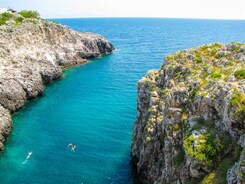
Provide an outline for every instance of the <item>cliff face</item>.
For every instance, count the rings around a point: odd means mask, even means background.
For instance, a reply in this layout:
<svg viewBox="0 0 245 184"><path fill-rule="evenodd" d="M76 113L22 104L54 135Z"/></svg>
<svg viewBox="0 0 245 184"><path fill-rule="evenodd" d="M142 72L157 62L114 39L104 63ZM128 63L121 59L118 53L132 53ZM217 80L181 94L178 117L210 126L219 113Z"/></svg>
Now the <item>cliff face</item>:
<svg viewBox="0 0 245 184"><path fill-rule="evenodd" d="M239 183L244 183L245 173L244 150L245 144L245 44L233 43L225 45L219 44L206 45L196 48L177 52L167 56L160 70L153 70L148 72L147 76L143 78L138 82L137 115L137 119L134 126L132 145L132 157L138 178L141 183L164 183Z"/></svg>
<svg viewBox="0 0 245 184"><path fill-rule="evenodd" d="M0 151L3 147L3 143L11 128L12 123L10 114L16 111L22 107L28 99L31 99L41 95L44 90L44 84L61 77L62 73L62 68L73 65L87 62L86 58L90 58L97 57L103 54L107 54L113 51L114 47L104 38L102 36L90 33L82 33L76 32L67 27L41 19L24 19L21 24L17 24L13 21L9 21L4 25L0 26L0 115ZM22 15L14 15L19 17Z"/></svg>

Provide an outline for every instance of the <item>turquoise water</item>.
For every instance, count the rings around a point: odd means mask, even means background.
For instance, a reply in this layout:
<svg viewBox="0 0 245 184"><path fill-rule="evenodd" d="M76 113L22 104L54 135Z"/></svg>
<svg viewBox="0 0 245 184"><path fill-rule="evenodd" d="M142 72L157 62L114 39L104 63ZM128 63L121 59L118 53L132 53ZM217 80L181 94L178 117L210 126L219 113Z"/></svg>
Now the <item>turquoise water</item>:
<svg viewBox="0 0 245 184"><path fill-rule="evenodd" d="M117 49L114 53L94 60L85 65L71 68L65 71L63 78L47 86L45 94L41 97L28 103L23 109L14 116L14 129L6 145L5 150L0 158L0 184L25 183L36 183L113 184L122 184L133 183L130 162L130 145L133 125L136 115L136 83L149 69L159 68L165 55L176 50L213 42L226 42L236 41L245 42L245 21L220 21L181 19L58 19L57 21L67 25L78 31L89 31L101 34L111 41ZM71 152L66 146L70 143L74 143L77 147L75 152ZM34 152L27 162L23 163L29 151Z"/></svg>

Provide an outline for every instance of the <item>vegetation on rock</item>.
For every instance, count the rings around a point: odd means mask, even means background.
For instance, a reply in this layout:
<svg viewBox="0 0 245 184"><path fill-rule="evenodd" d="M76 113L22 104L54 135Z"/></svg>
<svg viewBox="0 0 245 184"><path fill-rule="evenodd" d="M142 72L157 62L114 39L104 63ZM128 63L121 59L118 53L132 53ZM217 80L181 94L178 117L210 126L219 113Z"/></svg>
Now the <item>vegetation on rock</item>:
<svg viewBox="0 0 245 184"><path fill-rule="evenodd" d="M236 71L234 75L235 75L236 78L240 80L245 79L245 69L241 69L241 70Z"/></svg>
<svg viewBox="0 0 245 184"><path fill-rule="evenodd" d="M0 14L0 25L6 24L5 23L9 20L10 20L15 16L13 14L8 12L3 12L5 13Z"/></svg>
<svg viewBox="0 0 245 184"><path fill-rule="evenodd" d="M25 18L39 18L40 16L39 12L35 11L31 11L23 10L18 13L23 16Z"/></svg>
<svg viewBox="0 0 245 184"><path fill-rule="evenodd" d="M138 116L134 128L132 147L132 156L138 171L144 170L143 181L146 183L162 182L169 183L207 183L223 183L227 180L231 181L241 181L244 176L245 179L245 173L240 172L241 178L238 177L240 166L236 170L231 168L239 158L241 152L237 151L238 141L245 132L245 44L235 42L230 44L222 44L216 43L208 45L204 45L196 48L178 51L165 57L165 61L160 70L149 71L146 76L138 82L138 100L137 104ZM228 177L227 173L230 169L232 174ZM239 143L239 145L245 145L245 137L243 143Z"/></svg>
<svg viewBox="0 0 245 184"><path fill-rule="evenodd" d="M224 153L224 144L220 138L215 136L218 134L211 133L213 134L207 133L205 134L201 134L194 136L196 135L191 135L184 140L184 147L188 155L189 155L200 162L200 163L206 165L204 166L210 167L214 164L212 163L217 160L219 156Z"/></svg>
<svg viewBox="0 0 245 184"><path fill-rule="evenodd" d="M15 23L15 25L21 24L23 21L24 20L26 19L30 21L33 21L33 19L37 19L40 18L40 14L36 11L34 11L22 10L22 11L15 13L9 12L5 12L1 14L0 15L0 26L3 25L7 24L9 21L10 25L11 23Z"/></svg>

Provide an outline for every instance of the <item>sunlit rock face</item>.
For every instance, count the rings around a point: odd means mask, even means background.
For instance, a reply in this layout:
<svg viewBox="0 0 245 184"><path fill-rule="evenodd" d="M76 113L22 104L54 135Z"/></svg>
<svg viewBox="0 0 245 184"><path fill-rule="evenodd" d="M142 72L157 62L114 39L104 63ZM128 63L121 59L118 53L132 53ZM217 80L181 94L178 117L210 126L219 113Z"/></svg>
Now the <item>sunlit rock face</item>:
<svg viewBox="0 0 245 184"><path fill-rule="evenodd" d="M205 45L195 48L186 50L178 51L166 57L164 62L160 70L151 70L137 84L138 91L137 104L137 119L135 123L133 131L132 150L132 158L136 174L140 183L148 184L167 183L193 183L204 182L243 183L245 176L245 162L242 161L245 157L243 150L245 146L245 51L245 45L240 43L222 44L214 43L216 44Z"/></svg>

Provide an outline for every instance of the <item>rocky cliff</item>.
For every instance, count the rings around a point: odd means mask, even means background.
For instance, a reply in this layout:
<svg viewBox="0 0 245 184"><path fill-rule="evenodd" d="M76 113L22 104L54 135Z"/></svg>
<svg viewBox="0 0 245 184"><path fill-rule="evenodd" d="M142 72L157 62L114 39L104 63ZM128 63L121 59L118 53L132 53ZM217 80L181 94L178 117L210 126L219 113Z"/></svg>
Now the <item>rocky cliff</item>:
<svg viewBox="0 0 245 184"><path fill-rule="evenodd" d="M146 184L189 183L244 183L245 179L245 45L240 43L224 44L217 43L186 50L178 51L166 57L164 62L160 70L152 70L148 72L146 77L142 78L137 85L138 90L137 105L137 119L134 126L132 145L132 160L140 183Z"/></svg>
<svg viewBox="0 0 245 184"><path fill-rule="evenodd" d="M18 14L5 14L11 18L0 26L0 150L3 150L3 143L10 131L12 126L12 123L10 114L15 112L23 106L27 100L34 98L42 94L44 90L44 84L61 77L62 75L62 68L73 65L87 62L86 58L90 58L97 57L103 54L107 54L113 51L114 47L104 38L102 36L90 33L80 33L72 30L65 26L38 18L25 18Z"/></svg>

